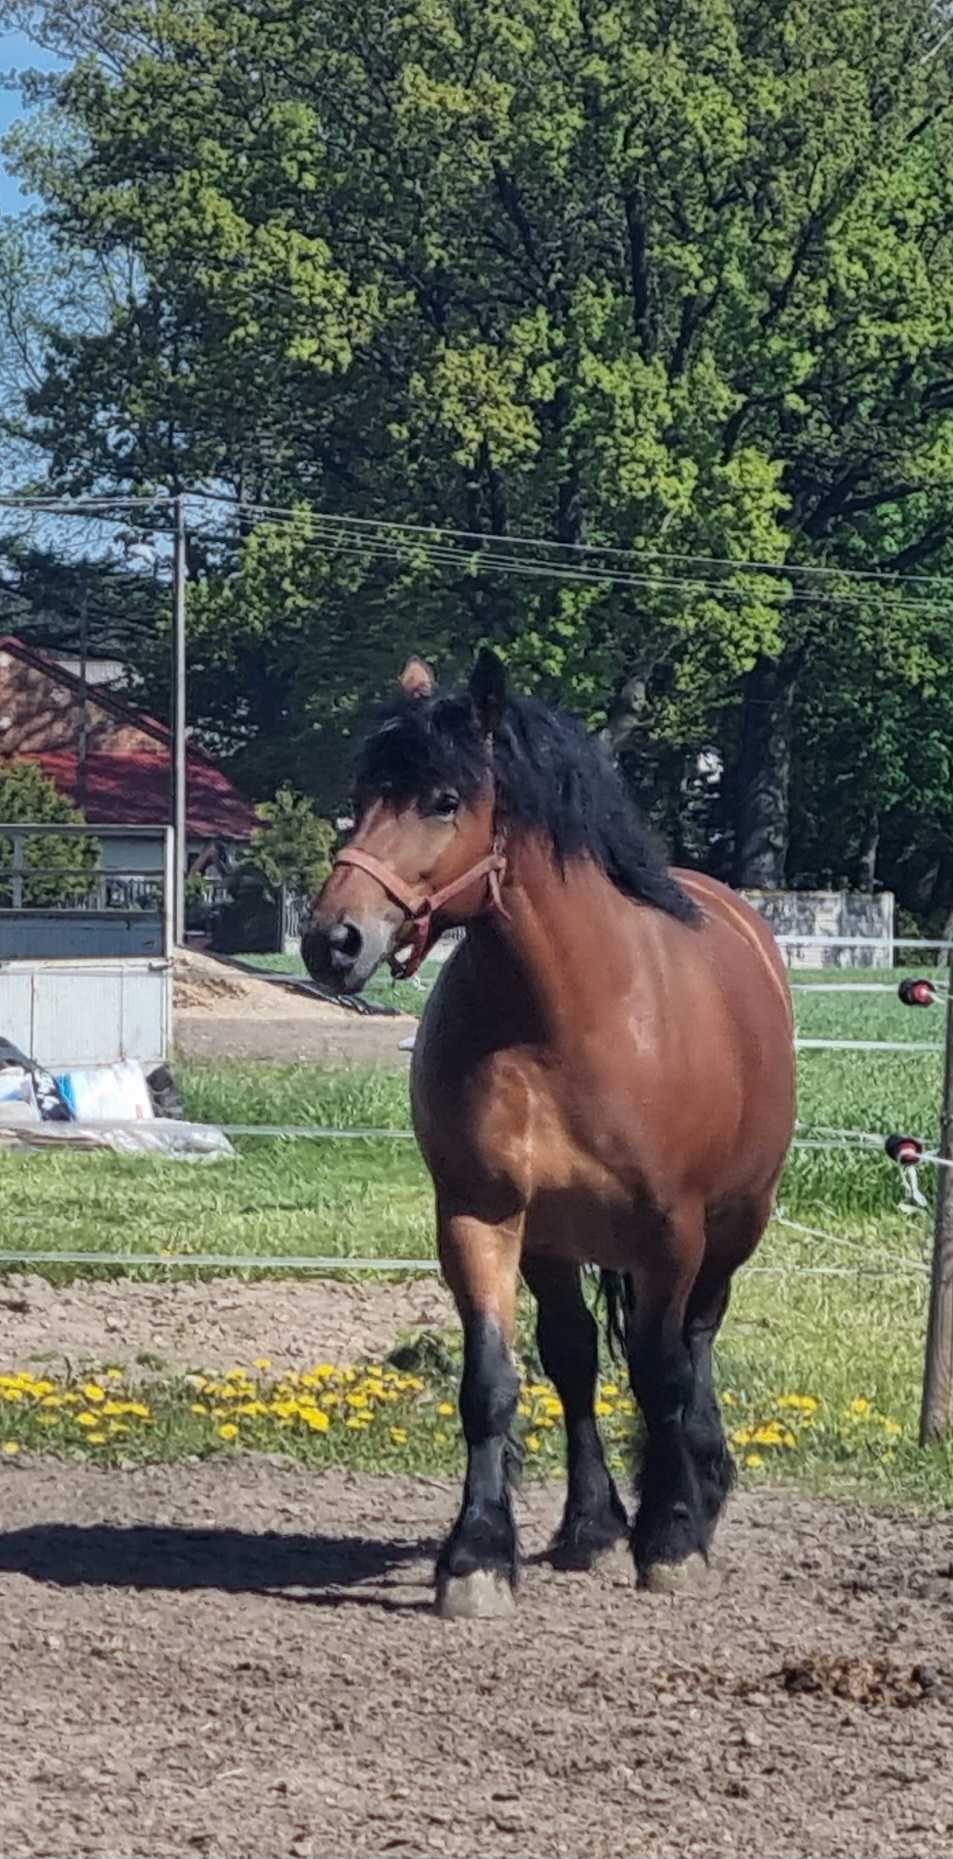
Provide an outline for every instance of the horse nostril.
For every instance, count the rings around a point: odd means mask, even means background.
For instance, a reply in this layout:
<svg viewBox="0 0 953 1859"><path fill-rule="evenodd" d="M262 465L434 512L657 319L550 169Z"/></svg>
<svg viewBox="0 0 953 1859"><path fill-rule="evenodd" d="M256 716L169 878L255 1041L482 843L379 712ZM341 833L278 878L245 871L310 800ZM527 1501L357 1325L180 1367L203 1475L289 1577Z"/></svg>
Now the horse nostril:
<svg viewBox="0 0 953 1859"><path fill-rule="evenodd" d="M327 933L327 940L332 952L332 960L336 957L351 962L355 961L360 953L363 939L360 931L354 923L344 920L331 928Z"/></svg>

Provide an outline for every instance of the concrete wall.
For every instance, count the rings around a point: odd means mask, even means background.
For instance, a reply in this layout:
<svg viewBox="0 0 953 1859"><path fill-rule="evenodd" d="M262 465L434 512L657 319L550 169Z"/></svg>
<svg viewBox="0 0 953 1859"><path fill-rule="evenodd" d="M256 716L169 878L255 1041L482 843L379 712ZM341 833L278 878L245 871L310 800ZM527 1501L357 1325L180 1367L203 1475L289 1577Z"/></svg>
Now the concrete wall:
<svg viewBox="0 0 953 1859"><path fill-rule="evenodd" d="M167 959L86 960L6 961L0 967L0 1031L38 1063L55 1068L110 1063L123 1058L136 1059L148 1067L169 1057L172 1014L172 963Z"/></svg>
<svg viewBox="0 0 953 1859"><path fill-rule="evenodd" d="M892 893L802 892L753 890L742 893L767 920L777 936L797 939L782 945L789 967L862 967L887 968L893 965L894 901ZM825 945L821 938L868 938L867 946Z"/></svg>

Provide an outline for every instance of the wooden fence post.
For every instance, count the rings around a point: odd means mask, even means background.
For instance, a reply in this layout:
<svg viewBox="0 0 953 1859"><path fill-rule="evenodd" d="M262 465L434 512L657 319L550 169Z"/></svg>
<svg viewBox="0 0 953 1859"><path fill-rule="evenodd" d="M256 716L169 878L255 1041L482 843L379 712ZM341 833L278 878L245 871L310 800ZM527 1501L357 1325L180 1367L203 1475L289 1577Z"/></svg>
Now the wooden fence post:
<svg viewBox="0 0 953 1859"><path fill-rule="evenodd" d="M920 1429L920 1445L943 1438L953 1427L953 1167L939 1167L938 1173L930 1300L927 1333ZM945 1161L953 1161L953 993L952 989L946 1004L946 1049L939 1154Z"/></svg>

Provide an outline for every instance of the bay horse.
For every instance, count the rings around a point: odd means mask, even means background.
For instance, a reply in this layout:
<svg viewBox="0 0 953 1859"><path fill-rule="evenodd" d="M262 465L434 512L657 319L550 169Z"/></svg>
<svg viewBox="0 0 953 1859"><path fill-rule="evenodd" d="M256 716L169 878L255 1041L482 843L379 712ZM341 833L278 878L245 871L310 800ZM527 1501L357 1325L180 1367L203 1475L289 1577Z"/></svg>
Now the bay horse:
<svg viewBox="0 0 953 1859"><path fill-rule="evenodd" d="M628 1538L640 1584L658 1591L702 1591L709 1584L708 1549L734 1474L712 1376L712 1346L727 1305L733 1272L751 1256L767 1223L794 1125L793 1025L784 965L764 920L722 884L691 871L668 872L606 751L576 723L535 700L508 695L502 661L484 648L463 693L441 694L424 662L413 658L357 758L355 828L312 908L301 952L316 981L355 994L386 958L397 975L410 975L445 928L465 925L463 944L445 965L426 1007L412 1054L413 1125L435 1186L438 1255L465 1331L460 1410L468 1457L462 1508L437 1561L437 1607L444 1617L491 1617L512 1609L519 1555L510 1493L511 1441L519 1390L513 1348L519 1275L536 1295L538 1353L563 1402L569 1493L550 1557L561 1567L586 1568ZM582 1267L598 1267L611 1331L623 1347L645 1434L633 1528L605 1462L594 1413L599 1333L583 1292Z"/></svg>

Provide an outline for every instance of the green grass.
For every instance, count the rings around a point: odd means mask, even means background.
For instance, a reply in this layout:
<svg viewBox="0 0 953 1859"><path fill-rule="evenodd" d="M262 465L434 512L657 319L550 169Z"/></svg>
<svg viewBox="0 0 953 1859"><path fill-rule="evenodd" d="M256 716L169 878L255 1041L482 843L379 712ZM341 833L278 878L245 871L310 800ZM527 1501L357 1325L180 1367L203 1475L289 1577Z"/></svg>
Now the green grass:
<svg viewBox="0 0 953 1859"><path fill-rule="evenodd" d="M883 1501L947 1506L953 1493L953 1449L919 1453L916 1438L926 1301L925 1276L812 1276L802 1267L854 1265L888 1270L891 1256L921 1264L930 1240L930 1218L901 1213L898 1171L883 1156L798 1150L788 1166L779 1201L784 1213L829 1235L821 1241L772 1225L755 1261L758 1267L784 1267L784 1275L741 1273L720 1349L720 1375L733 1431L753 1436L737 1446L745 1480L795 1479L811 1488L859 1491ZM95 1156L0 1155L5 1246L31 1251L67 1247L103 1253L102 1274L115 1272L108 1255L126 1251L170 1254L164 1273L181 1278L194 1252L281 1256L370 1254L412 1258L433 1254L430 1183L412 1142L373 1141L279 1142L240 1138L238 1160L207 1166ZM406 1130L406 1079L396 1071L236 1065L184 1065L179 1076L191 1116L227 1122L286 1122ZM800 1115L804 1122L936 1136L942 1067L940 1055L820 1053L799 1057ZM325 1463L332 1452L350 1463L450 1470L460 1463L456 1423L437 1425L436 1408L455 1399L452 1375L430 1372L407 1412L407 1443L373 1429L317 1434L305 1426L277 1432L259 1416L237 1435ZM940 1040L943 1011L908 1011L889 995L796 994L799 1031L820 1036ZM181 1384L156 1394L157 1421L135 1441L89 1449L78 1436L62 1449L169 1456L236 1449L207 1418L192 1413ZM553 1470L559 1455L558 1429L529 1414L526 1429L538 1442L529 1463ZM26 1438L23 1403L3 1407L12 1443L37 1444L36 1427ZM626 1428L621 1409L606 1417L613 1452L622 1453ZM793 1394L813 1398L819 1405L807 1419L777 1402ZM77 1274L66 1266L42 1266L57 1281ZM923 1187L933 1196L932 1171L924 1171Z"/></svg>

